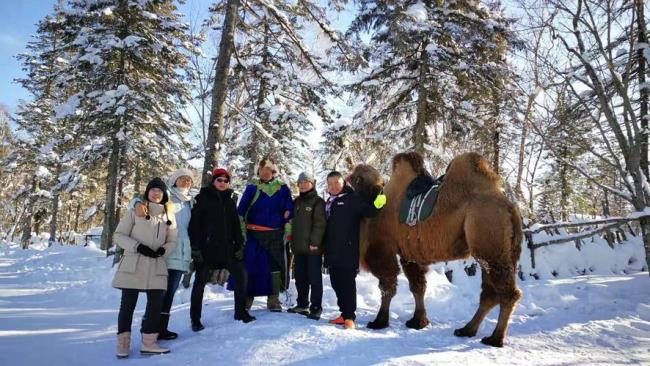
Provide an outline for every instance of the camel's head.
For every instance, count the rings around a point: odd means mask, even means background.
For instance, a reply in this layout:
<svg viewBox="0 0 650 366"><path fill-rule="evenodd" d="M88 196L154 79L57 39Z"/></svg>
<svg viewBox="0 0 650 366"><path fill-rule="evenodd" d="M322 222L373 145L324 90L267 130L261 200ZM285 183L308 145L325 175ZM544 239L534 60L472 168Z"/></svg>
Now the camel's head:
<svg viewBox="0 0 650 366"><path fill-rule="evenodd" d="M420 153L413 151L397 153L392 160L392 174L394 175L405 176L410 179L414 178L416 176L426 173L423 156Z"/></svg>
<svg viewBox="0 0 650 366"><path fill-rule="evenodd" d="M383 178L377 169L369 165L363 164L359 164L354 169L351 175L347 179L348 182L357 193L367 202L372 202L376 196L380 193L383 188L384 184Z"/></svg>

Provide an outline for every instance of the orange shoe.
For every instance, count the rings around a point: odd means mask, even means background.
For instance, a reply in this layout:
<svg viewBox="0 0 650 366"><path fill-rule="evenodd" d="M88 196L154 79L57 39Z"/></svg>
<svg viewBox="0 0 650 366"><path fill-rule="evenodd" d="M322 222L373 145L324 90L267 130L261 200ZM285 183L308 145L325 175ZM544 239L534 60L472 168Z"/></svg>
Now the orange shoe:
<svg viewBox="0 0 650 366"><path fill-rule="evenodd" d="M346 319L344 322L344 328L347 329L355 329L355 325L354 321L350 319Z"/></svg>
<svg viewBox="0 0 650 366"><path fill-rule="evenodd" d="M338 325L342 325L346 322L345 321L341 314L340 316L334 319L329 320L329 323L332 324Z"/></svg>

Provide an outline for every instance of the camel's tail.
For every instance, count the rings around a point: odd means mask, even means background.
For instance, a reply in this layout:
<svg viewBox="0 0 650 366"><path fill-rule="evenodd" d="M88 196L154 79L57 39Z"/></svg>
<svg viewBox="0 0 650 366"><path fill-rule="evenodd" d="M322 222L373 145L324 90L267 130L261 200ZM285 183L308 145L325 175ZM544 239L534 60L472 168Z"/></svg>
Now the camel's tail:
<svg viewBox="0 0 650 366"><path fill-rule="evenodd" d="M511 259L514 266L517 263L520 257L521 251L521 245L523 240L523 236L521 215L519 210L516 205L510 203L509 209L511 221L513 232L511 252L512 256Z"/></svg>

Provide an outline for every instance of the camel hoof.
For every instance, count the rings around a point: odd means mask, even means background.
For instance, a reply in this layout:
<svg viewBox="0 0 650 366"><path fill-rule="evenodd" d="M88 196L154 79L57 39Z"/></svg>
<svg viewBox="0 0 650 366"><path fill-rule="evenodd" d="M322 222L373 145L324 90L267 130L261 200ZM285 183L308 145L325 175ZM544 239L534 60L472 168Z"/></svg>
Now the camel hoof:
<svg viewBox="0 0 650 366"><path fill-rule="evenodd" d="M431 323L429 321L426 317L419 318L414 317L406 322L406 326L409 328L419 330L424 328Z"/></svg>
<svg viewBox="0 0 650 366"><path fill-rule="evenodd" d="M473 337L476 335L476 331L473 332L468 330L466 327L464 327L462 328L457 329L454 331L454 335L458 337Z"/></svg>
<svg viewBox="0 0 650 366"><path fill-rule="evenodd" d="M493 336L489 336L491 337L486 337L481 339L481 343L483 343L483 344L495 347L499 347L499 348L503 347L503 339L499 339Z"/></svg>
<svg viewBox="0 0 650 366"><path fill-rule="evenodd" d="M387 321L383 321L375 320L376 321L372 321L367 324L367 328L377 330L386 328L390 325L389 324Z"/></svg>

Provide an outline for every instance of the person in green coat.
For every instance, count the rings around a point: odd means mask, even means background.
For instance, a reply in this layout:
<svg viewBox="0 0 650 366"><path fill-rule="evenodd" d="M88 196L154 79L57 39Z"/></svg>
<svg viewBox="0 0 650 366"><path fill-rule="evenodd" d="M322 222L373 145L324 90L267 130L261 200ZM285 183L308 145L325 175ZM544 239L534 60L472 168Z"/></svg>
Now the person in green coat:
<svg viewBox="0 0 650 366"><path fill-rule="evenodd" d="M297 305L287 312L303 314L314 320L320 319L322 308L323 285L322 280L322 242L326 226L325 202L318 194L315 188L315 179L309 174L304 172L299 175L298 184L300 194L294 201L293 208L292 237L291 247L295 260L295 281L298 294Z"/></svg>

